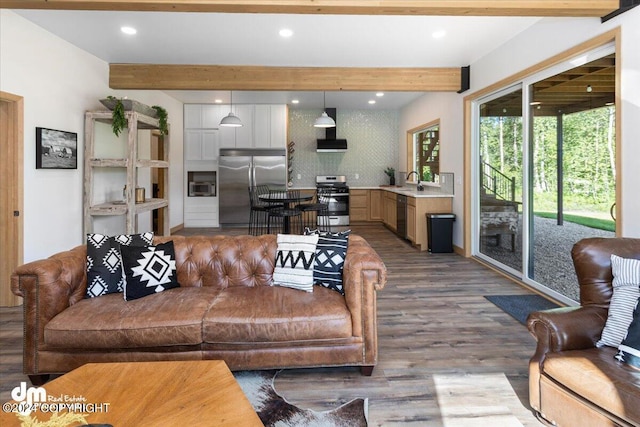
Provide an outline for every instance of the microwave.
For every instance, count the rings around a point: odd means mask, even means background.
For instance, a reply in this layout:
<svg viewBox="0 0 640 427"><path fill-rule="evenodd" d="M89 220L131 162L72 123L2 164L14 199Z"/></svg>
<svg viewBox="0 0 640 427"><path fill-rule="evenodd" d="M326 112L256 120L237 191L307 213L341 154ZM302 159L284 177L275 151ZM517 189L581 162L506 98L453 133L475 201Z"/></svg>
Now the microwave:
<svg viewBox="0 0 640 427"><path fill-rule="evenodd" d="M215 183L211 182L203 181L194 181L190 182L189 181L188 194L189 197L215 197Z"/></svg>

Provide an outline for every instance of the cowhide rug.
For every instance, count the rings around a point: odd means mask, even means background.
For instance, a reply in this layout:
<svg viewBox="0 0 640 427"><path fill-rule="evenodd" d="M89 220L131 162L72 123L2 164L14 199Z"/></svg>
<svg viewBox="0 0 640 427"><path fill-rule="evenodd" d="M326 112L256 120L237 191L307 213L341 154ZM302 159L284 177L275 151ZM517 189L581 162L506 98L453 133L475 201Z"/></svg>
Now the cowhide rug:
<svg viewBox="0 0 640 427"><path fill-rule="evenodd" d="M278 371L272 370L268 371L246 371L234 372L234 376L263 423L267 427L367 427L368 399L355 399L331 411L319 412L300 408L289 403L274 390L274 382Z"/></svg>

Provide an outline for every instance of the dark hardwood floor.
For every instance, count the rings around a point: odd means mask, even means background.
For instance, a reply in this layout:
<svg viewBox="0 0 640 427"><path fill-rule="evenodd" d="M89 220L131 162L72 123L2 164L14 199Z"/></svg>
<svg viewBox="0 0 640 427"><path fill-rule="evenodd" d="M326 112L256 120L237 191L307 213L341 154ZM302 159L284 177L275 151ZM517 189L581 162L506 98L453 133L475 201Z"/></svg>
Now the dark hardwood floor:
<svg viewBox="0 0 640 427"><path fill-rule="evenodd" d="M296 369L281 371L275 382L276 389L291 403L319 411L333 408L357 397L369 398L369 426L540 426L531 413L528 403L528 361L535 348L535 342L524 326L485 299L485 295L512 294L527 294L531 292L476 262L454 254L430 254L416 250L380 225L353 225L352 231L366 238L384 260L388 270L388 284L378 295L379 361L371 377L361 376L357 368ZM27 378L21 374L22 331L21 307L0 309L0 401L9 401L9 391ZM219 230L182 230L179 234L221 233ZM222 234L240 234L245 230L222 230Z"/></svg>

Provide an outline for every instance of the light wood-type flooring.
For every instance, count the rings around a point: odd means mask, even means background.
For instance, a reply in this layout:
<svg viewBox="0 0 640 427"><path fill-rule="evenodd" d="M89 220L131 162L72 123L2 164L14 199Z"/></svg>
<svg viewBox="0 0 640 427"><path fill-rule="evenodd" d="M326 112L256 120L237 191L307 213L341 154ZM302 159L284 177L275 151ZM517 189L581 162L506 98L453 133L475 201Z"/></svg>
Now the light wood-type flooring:
<svg viewBox="0 0 640 427"><path fill-rule="evenodd" d="M352 225L352 231L366 238L383 259L388 269L388 284L378 295L379 361L371 377L363 377L356 368L332 368L283 370L276 378L275 387L288 401L299 406L320 411L331 409L357 397L369 398L369 426L541 426L529 409L527 380L529 359L535 348L535 342L524 326L485 299L485 295L512 294L529 294L528 290L474 261L455 254L430 254L416 250L381 225ZM22 328L21 307L0 309L0 401L7 402L11 389L27 378L22 374L21 355ZM183 230L177 234L243 234L245 230Z"/></svg>

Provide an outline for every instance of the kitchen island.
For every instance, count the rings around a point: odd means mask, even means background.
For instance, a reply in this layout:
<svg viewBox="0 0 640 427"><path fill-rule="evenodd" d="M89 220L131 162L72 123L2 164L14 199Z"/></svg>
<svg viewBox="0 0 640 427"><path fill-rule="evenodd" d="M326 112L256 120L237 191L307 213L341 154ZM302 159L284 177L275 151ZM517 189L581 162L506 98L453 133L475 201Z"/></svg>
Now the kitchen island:
<svg viewBox="0 0 640 427"><path fill-rule="evenodd" d="M428 250L428 240L426 220L426 213L451 213L453 194L444 194L439 187L426 186L424 191L419 191L413 186L381 186L377 187L350 187L350 215L351 221L381 221L392 231L396 232L398 220L397 213L397 198L399 194L407 197L406 216L406 238L422 251Z"/></svg>

